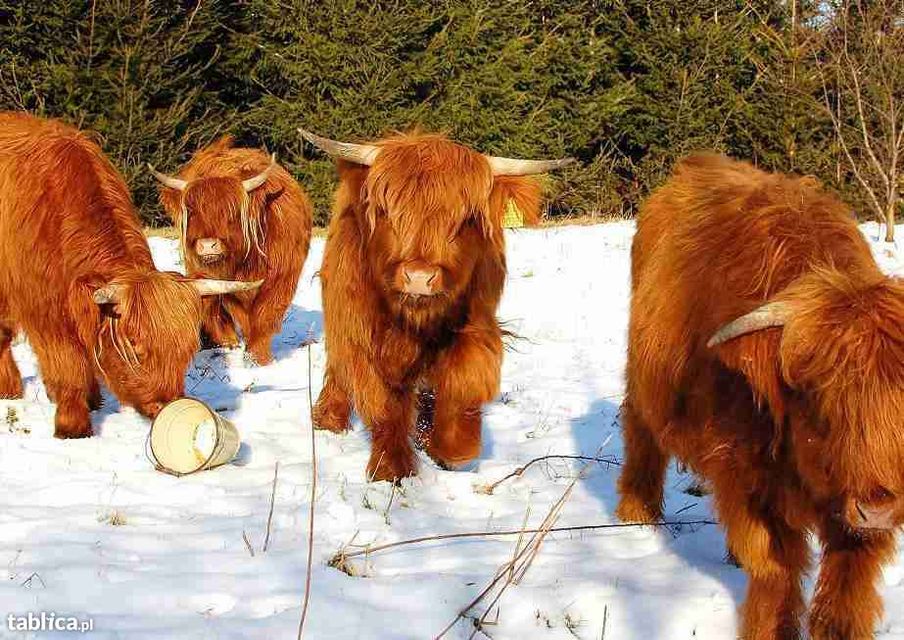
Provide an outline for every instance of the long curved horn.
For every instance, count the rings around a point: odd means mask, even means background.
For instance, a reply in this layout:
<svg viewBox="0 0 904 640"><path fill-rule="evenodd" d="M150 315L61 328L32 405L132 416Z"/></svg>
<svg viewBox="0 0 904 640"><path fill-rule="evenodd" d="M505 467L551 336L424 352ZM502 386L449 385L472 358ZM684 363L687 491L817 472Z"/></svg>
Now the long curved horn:
<svg viewBox="0 0 904 640"><path fill-rule="evenodd" d="M707 347L713 347L739 336L767 328L783 326L793 313L788 302L776 301L767 303L748 313L720 327L707 343Z"/></svg>
<svg viewBox="0 0 904 640"><path fill-rule="evenodd" d="M242 186L246 193L249 193L254 190L263 185L277 165L275 152L271 156L271 161L269 166L264 171L253 177L242 181Z"/></svg>
<svg viewBox="0 0 904 640"><path fill-rule="evenodd" d="M165 186L180 191L185 191L188 185L188 182L184 180L158 172L150 163L146 163L151 174L161 183Z"/></svg>
<svg viewBox="0 0 904 640"><path fill-rule="evenodd" d="M490 156L484 155L489 163L494 176L520 176L544 173L564 167L576 162L576 158L570 157L554 160L531 160Z"/></svg>
<svg viewBox="0 0 904 640"><path fill-rule="evenodd" d="M191 281L201 296L217 295L221 295L256 289L265 281L261 280L251 282L209 279L195 279Z"/></svg>
<svg viewBox="0 0 904 640"><path fill-rule="evenodd" d="M94 291L92 297L95 303L99 305L104 304L114 304L119 302L125 287L120 284L108 284Z"/></svg>
<svg viewBox="0 0 904 640"><path fill-rule="evenodd" d="M380 149L374 145L347 143L322 137L299 127L298 131L303 138L329 155L341 158L362 165L371 166L379 153Z"/></svg>

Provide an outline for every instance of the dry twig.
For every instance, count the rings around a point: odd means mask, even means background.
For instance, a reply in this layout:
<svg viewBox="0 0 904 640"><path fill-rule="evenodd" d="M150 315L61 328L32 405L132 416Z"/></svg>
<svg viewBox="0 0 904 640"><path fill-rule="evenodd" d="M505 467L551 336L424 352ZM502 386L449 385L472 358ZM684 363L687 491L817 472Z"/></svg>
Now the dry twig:
<svg viewBox="0 0 904 640"><path fill-rule="evenodd" d="M243 529L242 534L242 538L245 545L252 559L255 555L253 547L246 533Z"/></svg>
<svg viewBox="0 0 904 640"><path fill-rule="evenodd" d="M308 552L304 596L301 616L298 629L297 640L301 640L306 620L310 596L313 550L313 543L317 478L316 440L313 425L313 402L311 386L312 370L311 343L307 344L308 355L308 394L311 429L312 476L309 517Z"/></svg>
<svg viewBox="0 0 904 640"><path fill-rule="evenodd" d="M597 462L601 464L620 466L620 461L611 457L600 457L577 455L559 455L553 454L535 458L514 470L514 471L491 484L477 488L479 492L491 495L500 484L514 477L521 477L530 466L537 463L552 459L578 460L592 462Z"/></svg>
<svg viewBox="0 0 904 640"><path fill-rule="evenodd" d="M364 555L368 555L398 547L435 541L469 538L481 538L527 534L540 532L540 528L535 529L525 529L490 531L467 532L431 535L374 546L368 546L357 551L337 553L345 560ZM662 521L654 523L614 523L553 527L549 528L549 533L585 531L642 527L646 526L657 527L717 525L717 521L705 519L698 520L678 521ZM335 555L332 561L338 559Z"/></svg>
<svg viewBox="0 0 904 640"><path fill-rule="evenodd" d="M272 519L274 511L276 489L278 476L279 463L278 460L275 464L270 503L268 516L267 520L265 538L262 549L262 552L268 552Z"/></svg>
<svg viewBox="0 0 904 640"><path fill-rule="evenodd" d="M560 497L552 506L540 526L524 547L516 553L515 557L500 567L495 576L484 590L464 608L455 617L437 636L435 640L439 640L461 620L465 618L470 610L474 607L505 578L492 600L487 606L482 614L474 623L475 627L469 638L473 638L482 628L488 614L497 603L510 585L520 583L538 553L545 538L553 527L579 478L581 478L593 461L586 463L582 468L580 473L573 479Z"/></svg>

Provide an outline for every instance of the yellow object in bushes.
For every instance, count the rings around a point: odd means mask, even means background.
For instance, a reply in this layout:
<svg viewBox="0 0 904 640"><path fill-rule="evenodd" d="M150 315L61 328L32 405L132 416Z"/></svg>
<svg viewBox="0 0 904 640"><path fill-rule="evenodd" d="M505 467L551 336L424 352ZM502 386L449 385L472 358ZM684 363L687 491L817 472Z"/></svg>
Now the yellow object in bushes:
<svg viewBox="0 0 904 640"><path fill-rule="evenodd" d="M507 203L503 219L503 228L514 228L523 227L524 223L523 215L519 208L515 205L514 201L510 199Z"/></svg>

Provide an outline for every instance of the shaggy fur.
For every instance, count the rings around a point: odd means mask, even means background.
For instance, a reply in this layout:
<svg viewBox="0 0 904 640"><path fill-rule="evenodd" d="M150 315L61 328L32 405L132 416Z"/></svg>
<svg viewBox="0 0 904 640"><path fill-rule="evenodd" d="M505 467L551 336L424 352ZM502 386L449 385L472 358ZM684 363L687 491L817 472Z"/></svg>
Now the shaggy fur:
<svg viewBox="0 0 904 640"><path fill-rule="evenodd" d="M245 340L247 351L258 364L272 362L271 340L280 329L285 314L294 295L310 243L312 231L312 207L306 193L282 167L277 166L264 184L246 195L240 182L264 171L270 164L270 157L258 149L232 148L232 138L226 137L197 153L177 176L189 183L185 192L161 187L161 201L170 216L180 229L187 272L190 276L240 280L265 280L260 289L205 300L204 331L216 345L233 347L238 345L237 324ZM214 264L204 264L195 252L195 242L203 238L218 239L225 248L225 255Z"/></svg>
<svg viewBox="0 0 904 640"><path fill-rule="evenodd" d="M537 181L531 178L494 178L483 155L436 135L411 134L380 141L381 152L371 168L339 161L340 179L321 272L327 348L326 380L315 409L316 425L337 432L347 430L352 406L372 432L372 448L367 473L374 480L394 480L417 473L410 437L416 421L418 390L434 390L433 428L425 447L429 455L441 465L454 466L475 458L481 449L481 407L498 393L502 350L501 332L495 316L506 276L502 221L507 201L514 200L529 222L538 222L540 191ZM413 266L439 267L439 295L417 298L402 293L403 268Z"/></svg>
<svg viewBox="0 0 904 640"><path fill-rule="evenodd" d="M668 456L675 455L709 481L730 548L750 577L740 636L746 639L798 638L804 605L800 580L809 563L807 532L816 532L825 550L808 625L814 640L871 638L882 609L875 582L896 548L893 528L904 521L904 347L904 282L881 274L848 209L810 179L773 175L719 156L701 155L685 159L669 182L649 198L641 212L632 252L632 291L624 427L627 460L620 482L619 516L626 521L652 522L661 517L664 477ZM719 327L767 301L787 301L795 311L783 327L760 330L708 349L707 341ZM887 529L864 524L868 517L887 523Z"/></svg>
<svg viewBox="0 0 904 640"><path fill-rule="evenodd" d="M24 330L37 356L48 395L56 403L55 436L63 438L91 436L89 409L100 405L99 375L122 402L132 404L145 415L155 416L163 404L183 394L185 372L197 345L202 300L194 287L179 276L156 271L124 182L96 145L83 134L63 123L12 113L0 113L0 398L22 398L21 377L11 354L10 341L17 330ZM109 283L125 285L121 303L99 306L91 298L95 290Z"/></svg>

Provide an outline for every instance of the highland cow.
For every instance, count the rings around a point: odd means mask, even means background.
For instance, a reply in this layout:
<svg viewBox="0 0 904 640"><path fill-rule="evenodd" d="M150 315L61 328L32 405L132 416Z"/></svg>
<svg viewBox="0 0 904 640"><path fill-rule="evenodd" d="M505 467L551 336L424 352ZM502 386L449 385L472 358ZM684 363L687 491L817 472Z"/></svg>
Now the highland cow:
<svg viewBox="0 0 904 640"><path fill-rule="evenodd" d="M904 520L904 282L882 274L848 209L811 179L768 174L747 164L712 155L695 155L682 162L671 179L648 199L640 212L632 253L632 286L624 425L626 463L619 484L621 498L617 513L625 521L652 523L661 517L664 476L669 455L675 455L709 482L729 549L750 576L739 636L748 639L799 638L803 600L800 580L809 563L808 532L817 533L823 547L822 565L809 615L809 631L814 640L870 638L882 611L875 581L895 550L895 530Z"/></svg>
<svg viewBox="0 0 904 640"><path fill-rule="evenodd" d="M60 122L16 113L1 113L0 118L0 398L22 398L22 381L10 349L15 332L23 329L36 354L49 399L56 403L55 436L61 438L87 437L92 434L89 411L100 406L99 376L122 402L133 405L146 416L154 416L165 403L183 394L185 372L198 345L202 296L249 289L260 284L196 280L156 270L123 179L88 136Z"/></svg>
<svg viewBox="0 0 904 640"><path fill-rule="evenodd" d="M166 188L161 191L161 203L181 231L183 255L188 276L265 281L256 292L244 292L205 301L203 330L215 345L229 347L238 346L237 323L244 338L248 354L258 365L272 362L271 343L293 298L309 247L312 229L312 207L305 193L293 178L270 157L258 150L232 147L232 138L225 138L198 152L175 178L149 169Z"/></svg>
<svg viewBox="0 0 904 640"><path fill-rule="evenodd" d="M354 144L332 141L301 130L307 140L337 158L340 179L321 271L327 354L325 381L313 415L317 427L341 433L347 429L353 407L373 434L367 476L375 480L396 480L416 473L416 458L411 445L421 391L435 394L432 429L424 442L426 451L438 464L452 468L476 457L481 449L481 407L498 393L503 338L495 314L503 289L506 271L502 218L511 200L531 223L539 220L540 186L530 175L560 167L567 161L530 161L485 156L438 135L413 134L396 136L373 144Z"/></svg>

